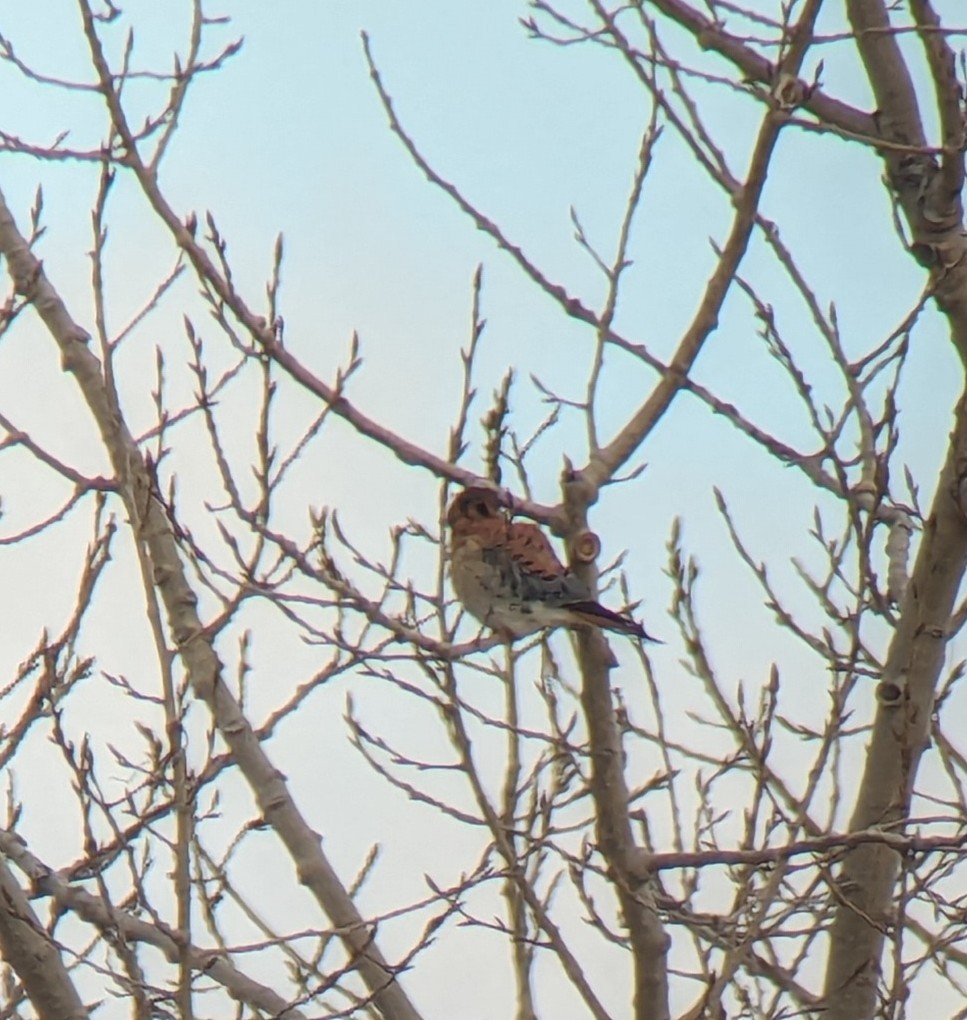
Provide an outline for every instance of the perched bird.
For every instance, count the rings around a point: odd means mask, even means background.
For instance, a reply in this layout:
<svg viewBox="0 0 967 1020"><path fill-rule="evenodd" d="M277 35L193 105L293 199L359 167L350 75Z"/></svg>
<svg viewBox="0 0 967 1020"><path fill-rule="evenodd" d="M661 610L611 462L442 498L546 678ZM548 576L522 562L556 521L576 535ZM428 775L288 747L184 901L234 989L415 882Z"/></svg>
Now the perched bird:
<svg viewBox="0 0 967 1020"><path fill-rule="evenodd" d="M611 611L594 601L587 585L561 563L544 533L535 524L512 521L494 490L471 486L457 495L448 509L450 574L455 593L469 614L493 629L519 637L547 627L590 625L654 641L634 619Z"/></svg>

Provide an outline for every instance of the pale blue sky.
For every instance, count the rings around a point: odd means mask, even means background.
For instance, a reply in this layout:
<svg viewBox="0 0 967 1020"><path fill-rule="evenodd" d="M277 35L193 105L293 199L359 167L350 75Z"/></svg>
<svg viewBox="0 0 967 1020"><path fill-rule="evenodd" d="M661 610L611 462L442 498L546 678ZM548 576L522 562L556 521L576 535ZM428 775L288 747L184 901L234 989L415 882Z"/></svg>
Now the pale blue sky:
<svg viewBox="0 0 967 1020"><path fill-rule="evenodd" d="M427 183L390 132L365 65L359 33L364 28L399 116L429 160L556 281L594 308L604 294L600 275L574 242L569 206L606 257L611 256L649 107L625 65L596 47L559 48L530 40L516 19L529 13L524 2L226 2L233 25L213 30L208 50L241 34L246 44L221 72L198 81L161 175L169 199L182 213L212 211L229 245L235 278L252 305L259 307L277 231L286 234L283 299L287 344L319 374L331 379L357 329L365 362L349 393L365 411L442 455L459 394L460 350L468 338L471 274L484 263L484 335L466 464L479 464L480 418L507 365L516 365L515 423L526 436L546 412L528 378L531 371L560 395L579 400L594 341L589 330L568 321L443 194ZM626 570L649 629L669 642L654 653L660 682L681 690L682 725L697 688L682 668L667 607L671 589L662 571L671 521L683 517L687 546L703 564L702 609L716 664L754 692L774 659L793 675L783 692L784 712L813 724L822 716L827 677L762 610L762 595L738 564L713 505L712 486L723 488L755 556L773 561L778 588L795 599L801 588L789 559L811 556L810 526L816 495L792 469L781 467L685 395L640 452L649 469L626 488L606 491L593 517L608 559L627 548ZM915 303L923 275L893 240L888 199L875 157L857 146L788 131L780 145L763 201L825 307L835 300L846 349L853 354L875 346ZM344 685L320 693L270 746L305 809L327 833L326 847L348 878L371 840L386 839L390 885L375 886L372 908L420 894L423 872L457 870L459 832L428 842L408 804L375 781L342 746ZM709 239L722 243L732 209L689 160L670 127L660 141L637 222L617 327L661 357L669 356L693 313L713 262ZM413 515L433 527L437 486L430 475L400 466L335 423L295 477L280 517L304 535L310 506L337 505L350 534L378 558L386 558L389 528ZM0 183L23 228L37 183L43 183L48 234L40 249L49 274L80 321L91 325L89 208L96 189L97 167L38 162L2 154ZM791 445L814 449L805 417L759 338L745 298L734 293L697 367L697 378ZM31 326L0 344L2 409L49 447L92 473L106 470L49 343ZM957 379L941 321L929 311L916 331L903 391L902 448L930 498ZM151 424L154 344L167 352L171 391L186 400L192 389L180 316L191 313L215 365L231 360L186 278L118 359L127 412L135 430ZM171 264L172 250L131 182L120 179L114 200L107 264L113 328L127 321ZM101 142L105 122L97 97L37 89L0 66L4 129L43 143L70 126L69 144L87 148ZM64 0L38 0L0 9L0 28L24 59L50 74L89 80L76 9ZM818 392L835 405L842 391L806 314L757 238L742 269L760 288ZM316 667L316 650L290 646L280 679L274 622L254 616L255 704L263 712ZM479 979L479 954L504 950L467 934L474 952L438 952L411 986L444 1017ZM136 28L134 63L167 66L188 25L180 5L140 0L125 7ZM67 596L30 571L32 551L0 549L4 571L25 579L8 616L12 632L34 633ZM700 87L717 140L741 177L755 125L753 105L731 92ZM601 420L605 439L647 395L655 376L625 354L610 352ZM131 592L120 579L110 587L91 637L114 648L113 670L136 673L145 648L136 624L117 625ZM581 424L573 413L543 443L533 461L536 498L554 503L563 453L580 464L586 455ZM216 539L199 506L214 486L210 462L190 444L173 455L200 536ZM10 531L64 493L59 482L30 475L29 488L0 481ZM867 105L867 91L841 43L824 49L824 83L848 100ZM392 720L421 753L442 752L434 722L393 701ZM304 394L288 389L275 426L280 443L319 410ZM387 691L357 678L353 690L367 719L385 712ZM302 767L311 755L331 754L350 778L341 787ZM224 414L245 422L255 390L243 383L224 399ZM507 1014L509 988L488 988L491 995L467 1020ZM50 853L56 792L47 819L28 813L25 824ZM248 852L251 866L270 867L276 848L264 833ZM620 686L640 684L630 651L621 648ZM567 1009L568 993L548 985L545 1004ZM75 711L103 718L105 692ZM131 93L147 110L158 95L144 84ZM243 434L237 448L241 475L252 440ZM7 667L25 653L19 644L2 650ZM619 987L610 1006L620 1018L628 1006ZM117 54L128 21L109 30ZM412 569L425 580L432 567L416 557ZM297 891L277 902L297 914ZM249 805L224 807L244 817Z"/></svg>

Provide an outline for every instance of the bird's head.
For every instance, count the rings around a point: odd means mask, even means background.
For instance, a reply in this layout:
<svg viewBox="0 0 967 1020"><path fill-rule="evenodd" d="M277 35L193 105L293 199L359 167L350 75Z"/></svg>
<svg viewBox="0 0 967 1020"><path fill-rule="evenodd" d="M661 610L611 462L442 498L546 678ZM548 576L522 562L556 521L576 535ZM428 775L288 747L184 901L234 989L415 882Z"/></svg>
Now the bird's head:
<svg viewBox="0 0 967 1020"><path fill-rule="evenodd" d="M469 487L458 494L453 500L447 512L447 521L450 527L455 527L460 521L473 521L503 517L503 509L500 498L497 492L491 489L482 487Z"/></svg>

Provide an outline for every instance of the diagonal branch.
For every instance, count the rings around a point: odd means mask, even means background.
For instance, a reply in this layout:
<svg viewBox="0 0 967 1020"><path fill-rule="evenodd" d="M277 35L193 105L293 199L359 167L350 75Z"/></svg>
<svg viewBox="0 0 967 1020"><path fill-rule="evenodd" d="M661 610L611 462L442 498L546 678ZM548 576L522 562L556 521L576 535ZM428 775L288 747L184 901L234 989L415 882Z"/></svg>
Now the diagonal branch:
<svg viewBox="0 0 967 1020"><path fill-rule="evenodd" d="M33 911L26 896L7 866L5 857L0 856L0 950L4 960L16 973L22 982L40 1020L87 1020L89 1014L78 994L66 970L58 948Z"/></svg>
<svg viewBox="0 0 967 1020"><path fill-rule="evenodd" d="M51 897L59 908L68 909L90 924L104 931L116 931L128 942L150 945L158 949L169 960L176 963L186 950L193 969L225 987L236 1001L271 1015L279 1020L304 1020L305 1014L289 1006L286 1001L269 987L253 980L237 969L229 959L194 946L184 946L174 933L123 910L117 909L101 898L70 882L61 873L53 871L33 854L16 834L0 829L0 851L16 864L30 879L36 890ZM69 1020L72 1014L60 1012L55 1015Z"/></svg>
<svg viewBox="0 0 967 1020"><path fill-rule="evenodd" d="M782 113L770 109L764 116L751 160L745 184L734 196L735 213L731 230L695 315L658 385L634 415L608 444L593 454L588 464L578 475L589 489L588 498L592 503L598 491L634 453L685 385L691 369L705 343L717 326L720 312L757 221L758 209L769 166L783 123ZM811 39L812 27L820 5L813 0L805 9L783 68L783 74L796 75ZM613 17L598 0L591 0L592 6L621 44L623 39Z"/></svg>
<svg viewBox="0 0 967 1020"><path fill-rule="evenodd" d="M713 50L731 62L749 79L771 85L776 77L776 66L741 40L682 0L647 0L647 3L690 32L703 48ZM874 117L826 94L809 82L797 81L795 88L796 94L802 96L802 106L817 117L823 124L831 124L856 137L862 137L874 144L878 133ZM796 75L799 71L786 67L788 74Z"/></svg>
<svg viewBox="0 0 967 1020"><path fill-rule="evenodd" d="M31 302L60 350L62 365L74 377L101 432L137 542L143 543L167 615L170 629L196 695L207 704L220 731L257 798L261 811L289 850L303 884L313 893L323 910L340 929L343 939L384 1016L398 1020L418 1020L419 1014L397 982L394 968L383 958L366 923L323 852L320 839L297 808L282 775L271 762L221 675L222 667L196 609L198 598L188 582L170 521L161 501L155 496L152 479L140 451L109 392L101 364L88 347L88 334L75 322L15 224L11 213L0 193L0 248L17 291ZM86 20L93 16L84 4Z"/></svg>

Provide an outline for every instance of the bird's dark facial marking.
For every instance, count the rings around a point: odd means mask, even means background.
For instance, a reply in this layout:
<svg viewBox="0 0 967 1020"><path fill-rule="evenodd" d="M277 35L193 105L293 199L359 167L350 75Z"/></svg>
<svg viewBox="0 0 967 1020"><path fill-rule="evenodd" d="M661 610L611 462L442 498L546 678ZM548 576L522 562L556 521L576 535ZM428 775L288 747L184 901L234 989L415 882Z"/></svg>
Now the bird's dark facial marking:
<svg viewBox="0 0 967 1020"><path fill-rule="evenodd" d="M482 520L491 520L502 516L502 507L499 495L493 490L479 486L467 488L455 498L450 507L447 516L448 524L452 527L456 526L461 518L467 521Z"/></svg>
<svg viewBox="0 0 967 1020"><path fill-rule="evenodd" d="M458 513L472 519L490 519L500 515L500 502L497 493L491 490L480 487L475 487L466 490L459 496L454 506Z"/></svg>

